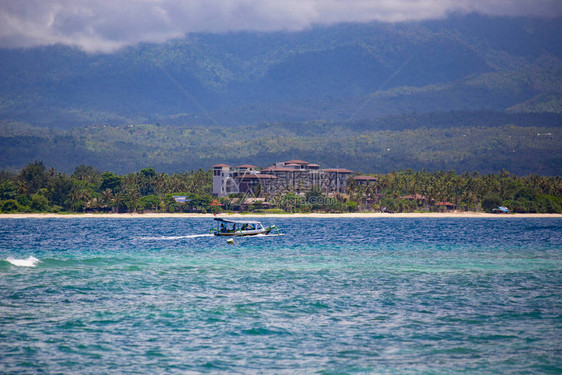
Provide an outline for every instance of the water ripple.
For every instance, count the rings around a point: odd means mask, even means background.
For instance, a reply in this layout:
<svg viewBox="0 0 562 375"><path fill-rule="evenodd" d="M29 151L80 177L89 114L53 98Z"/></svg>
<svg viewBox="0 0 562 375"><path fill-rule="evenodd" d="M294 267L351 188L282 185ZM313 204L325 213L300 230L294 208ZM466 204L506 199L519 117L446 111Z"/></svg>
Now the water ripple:
<svg viewBox="0 0 562 375"><path fill-rule="evenodd" d="M0 220L0 366L1 373L55 372L118 373L162 372L177 373L354 373L561 373L562 344L562 219L493 220L489 219L322 219L275 218L266 224L276 224L285 236L256 238L237 238L234 246L215 236L193 234L204 232L209 223L201 219L82 219Z"/></svg>

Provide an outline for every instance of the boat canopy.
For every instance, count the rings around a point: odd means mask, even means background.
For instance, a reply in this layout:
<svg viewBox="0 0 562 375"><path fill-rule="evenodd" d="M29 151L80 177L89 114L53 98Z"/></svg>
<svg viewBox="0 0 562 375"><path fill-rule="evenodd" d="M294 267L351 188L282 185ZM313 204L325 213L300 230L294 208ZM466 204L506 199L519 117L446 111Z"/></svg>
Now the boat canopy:
<svg viewBox="0 0 562 375"><path fill-rule="evenodd" d="M250 221L232 220L220 218L214 218L214 220L227 223L240 224L261 224L261 222L255 221Z"/></svg>

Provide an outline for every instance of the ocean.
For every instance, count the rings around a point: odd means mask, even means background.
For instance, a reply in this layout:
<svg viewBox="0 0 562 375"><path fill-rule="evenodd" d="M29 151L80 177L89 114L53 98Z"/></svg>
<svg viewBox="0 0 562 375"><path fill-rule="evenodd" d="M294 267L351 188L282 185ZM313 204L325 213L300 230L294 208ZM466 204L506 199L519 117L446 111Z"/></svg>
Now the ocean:
<svg viewBox="0 0 562 375"><path fill-rule="evenodd" d="M0 373L113 373L344 374L363 373L386 374L443 374L460 373L493 374L562 373L562 218L270 218L262 217L263 225L276 224L282 235L235 238L235 244L207 234L214 221L202 218L96 218L0 219Z"/></svg>

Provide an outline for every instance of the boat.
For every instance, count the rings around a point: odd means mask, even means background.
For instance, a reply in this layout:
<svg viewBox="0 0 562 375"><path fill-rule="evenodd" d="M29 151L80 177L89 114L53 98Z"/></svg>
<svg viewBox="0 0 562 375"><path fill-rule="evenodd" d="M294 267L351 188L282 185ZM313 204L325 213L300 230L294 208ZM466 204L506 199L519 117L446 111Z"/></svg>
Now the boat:
<svg viewBox="0 0 562 375"><path fill-rule="evenodd" d="M275 225L266 227L261 224L261 222L255 221L230 220L222 218L215 218L216 223L218 228L211 228L209 233L213 233L216 236L252 236L261 234L266 235L274 231L278 234L280 233Z"/></svg>

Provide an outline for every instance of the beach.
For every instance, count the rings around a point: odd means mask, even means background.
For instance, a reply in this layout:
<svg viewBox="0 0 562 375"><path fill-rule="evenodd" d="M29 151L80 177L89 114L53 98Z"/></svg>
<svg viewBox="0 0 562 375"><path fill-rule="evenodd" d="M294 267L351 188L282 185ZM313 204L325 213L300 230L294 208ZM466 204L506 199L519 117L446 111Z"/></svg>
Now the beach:
<svg viewBox="0 0 562 375"><path fill-rule="evenodd" d="M213 214L187 213L86 213L82 214L78 213L65 214L55 213L26 213L0 214L0 219L46 218L138 218L203 218L226 217L232 218L255 217L261 217L268 218L272 217L293 218L496 218L500 219L511 218L562 218L562 214L545 214L541 213L533 214L500 214L467 212L447 212L443 213L296 213L278 214L246 213L242 214L238 213L231 214L227 213Z"/></svg>

